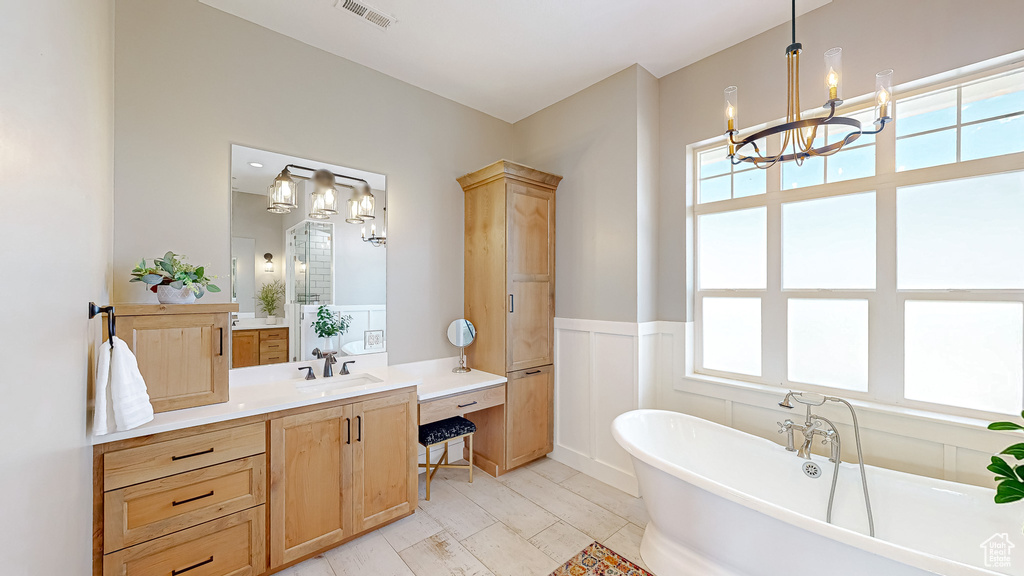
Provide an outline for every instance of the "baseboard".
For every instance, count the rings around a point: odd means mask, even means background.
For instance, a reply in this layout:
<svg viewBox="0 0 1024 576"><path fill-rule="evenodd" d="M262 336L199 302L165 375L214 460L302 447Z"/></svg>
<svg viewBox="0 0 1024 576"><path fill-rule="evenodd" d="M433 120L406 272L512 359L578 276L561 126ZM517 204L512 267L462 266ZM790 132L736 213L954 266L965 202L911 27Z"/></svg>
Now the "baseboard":
<svg viewBox="0 0 1024 576"><path fill-rule="evenodd" d="M634 474L596 460L559 445L555 445L553 452L548 455L548 457L634 496L639 496L638 484Z"/></svg>

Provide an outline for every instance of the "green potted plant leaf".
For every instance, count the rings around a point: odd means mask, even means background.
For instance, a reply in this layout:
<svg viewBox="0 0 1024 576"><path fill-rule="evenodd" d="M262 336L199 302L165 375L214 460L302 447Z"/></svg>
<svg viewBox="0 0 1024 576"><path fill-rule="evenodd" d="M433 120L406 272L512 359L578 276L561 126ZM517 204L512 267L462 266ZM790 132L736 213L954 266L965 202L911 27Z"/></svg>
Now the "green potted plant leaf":
<svg viewBox="0 0 1024 576"><path fill-rule="evenodd" d="M268 283L264 283L256 295L258 307L267 315L266 324L276 324L276 313L279 307L281 299L285 296L285 283L279 279Z"/></svg>
<svg viewBox="0 0 1024 576"><path fill-rule="evenodd" d="M207 276L204 267L197 267L186 262L183 255L179 255L169 251L161 258L154 258L152 266L147 266L145 258L132 270L130 282L142 282L148 285L150 290L157 294L158 301L163 304L185 304L192 303L207 292L219 292L220 288L210 282L215 276Z"/></svg>
<svg viewBox="0 0 1024 576"><path fill-rule="evenodd" d="M998 455L992 456L990 465L986 468L995 474L995 480L997 484L996 494L994 499L997 504L1015 502L1024 498L1024 465L1016 464L1011 465L1005 457L1012 457L1016 463L1024 459L1024 443L1017 443L1006 448ZM1024 430L1024 426L1009 421L1002 421L989 424L988 428L992 430L1000 430L1019 431ZM1021 416L1024 418L1024 411Z"/></svg>
<svg viewBox="0 0 1024 576"><path fill-rule="evenodd" d="M314 331L319 338L323 338L324 342L322 352L335 351L338 347L334 337L339 335L343 335L350 327L352 320L352 316L331 312L326 305L320 305L317 310L317 317L313 324Z"/></svg>

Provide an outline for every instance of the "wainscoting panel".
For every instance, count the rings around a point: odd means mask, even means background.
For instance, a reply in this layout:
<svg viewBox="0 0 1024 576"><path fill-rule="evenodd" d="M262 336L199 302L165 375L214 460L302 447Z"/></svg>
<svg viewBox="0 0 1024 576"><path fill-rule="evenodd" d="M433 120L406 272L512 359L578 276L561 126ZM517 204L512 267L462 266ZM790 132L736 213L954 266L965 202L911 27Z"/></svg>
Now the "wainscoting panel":
<svg viewBox="0 0 1024 576"><path fill-rule="evenodd" d="M638 338L633 335L621 335L596 332L592 334L593 341L592 353L594 372L591 381L592 399L591 422L594 445L592 456L598 463L609 467L623 474L632 475L633 471L629 455L614 440L611 429L612 421L622 413L639 408L639 392L637 352Z"/></svg>
<svg viewBox="0 0 1024 576"><path fill-rule="evenodd" d="M591 396L590 383L591 357L590 353L591 337L589 332L578 330L561 330L555 329L555 444L579 454L590 456L592 436L590 430Z"/></svg>

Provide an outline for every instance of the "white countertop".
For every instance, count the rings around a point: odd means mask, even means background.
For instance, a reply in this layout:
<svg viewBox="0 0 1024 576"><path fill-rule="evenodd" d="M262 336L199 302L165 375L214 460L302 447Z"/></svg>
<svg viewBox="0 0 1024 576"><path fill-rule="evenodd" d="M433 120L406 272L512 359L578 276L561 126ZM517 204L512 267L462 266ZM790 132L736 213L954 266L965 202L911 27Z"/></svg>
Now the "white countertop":
<svg viewBox="0 0 1024 576"><path fill-rule="evenodd" d="M460 374L452 373L450 369L457 364L457 359L451 358L391 366L387 366L386 354L364 356L351 375L321 378L322 362L301 362L237 369L230 372L230 397L228 402L160 413L150 422L131 430L90 437L94 445L284 410L393 390L409 386L417 386L419 401L424 401L506 383L506 377L475 370ZM295 376L300 366L313 366L317 379L310 382Z"/></svg>

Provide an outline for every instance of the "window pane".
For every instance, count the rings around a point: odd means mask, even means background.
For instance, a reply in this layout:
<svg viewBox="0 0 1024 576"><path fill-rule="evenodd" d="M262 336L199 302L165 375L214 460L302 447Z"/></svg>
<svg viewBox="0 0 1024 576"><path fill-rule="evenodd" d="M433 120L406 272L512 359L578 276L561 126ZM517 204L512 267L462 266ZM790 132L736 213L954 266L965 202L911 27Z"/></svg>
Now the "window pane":
<svg viewBox="0 0 1024 576"><path fill-rule="evenodd" d="M956 89L954 88L935 93L899 100L897 104L895 128L897 137L954 125L956 121L956 106L957 102Z"/></svg>
<svg viewBox="0 0 1024 576"><path fill-rule="evenodd" d="M864 300L790 299L788 306L788 377L790 381L853 390L868 391L868 302Z"/></svg>
<svg viewBox="0 0 1024 576"><path fill-rule="evenodd" d="M705 178L725 174L730 171L730 163L727 156L728 152L727 147L721 147L699 153L699 169L698 178Z"/></svg>
<svg viewBox="0 0 1024 576"><path fill-rule="evenodd" d="M812 157L804 160L802 167L792 161L783 163L781 172L782 176L782 190L788 190L803 187L824 184L824 158L820 157Z"/></svg>
<svg viewBox="0 0 1024 576"><path fill-rule="evenodd" d="M897 193L897 235L898 289L1017 289L1024 287L1024 171L898 188Z"/></svg>
<svg viewBox="0 0 1024 576"><path fill-rule="evenodd" d="M761 372L761 300L757 298L703 298L702 303L702 334L703 368L759 376Z"/></svg>
<svg viewBox="0 0 1024 576"><path fill-rule="evenodd" d="M762 289L766 288L767 264L767 240L766 207L698 216L698 265L699 285L701 289Z"/></svg>
<svg viewBox="0 0 1024 576"><path fill-rule="evenodd" d="M827 158L827 182L837 182L856 178L869 177L875 175L875 146L866 146L860 148L844 149L834 155Z"/></svg>
<svg viewBox="0 0 1024 576"><path fill-rule="evenodd" d="M1021 302L961 302L907 301L905 315L905 396L909 399L1015 415L1021 410L1024 379L1022 372L1022 351L1024 347L1024 307Z"/></svg>
<svg viewBox="0 0 1024 576"><path fill-rule="evenodd" d="M729 174L705 180L699 180L699 203L705 203L729 199L731 194L730 184L731 185Z"/></svg>
<svg viewBox="0 0 1024 576"><path fill-rule="evenodd" d="M955 128L943 131L902 139L896 140L896 151L897 171L910 170L956 162L956 133Z"/></svg>
<svg viewBox="0 0 1024 576"><path fill-rule="evenodd" d="M962 90L962 101L961 122L968 122L1016 112L1024 112L1024 72L1019 72L964 86Z"/></svg>
<svg viewBox="0 0 1024 576"><path fill-rule="evenodd" d="M736 172L733 177L734 179L734 198L738 198L762 194L766 194L766 170L762 169L754 169L741 172Z"/></svg>
<svg viewBox="0 0 1024 576"><path fill-rule="evenodd" d="M962 143L961 160L969 160L1024 151L1024 115L1000 119L963 127L961 131Z"/></svg>
<svg viewBox="0 0 1024 576"><path fill-rule="evenodd" d="M875 289L875 194L872 192L783 204L782 209L783 289Z"/></svg>

